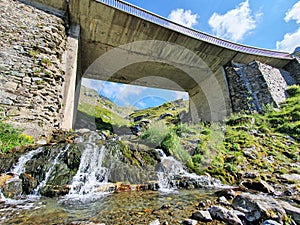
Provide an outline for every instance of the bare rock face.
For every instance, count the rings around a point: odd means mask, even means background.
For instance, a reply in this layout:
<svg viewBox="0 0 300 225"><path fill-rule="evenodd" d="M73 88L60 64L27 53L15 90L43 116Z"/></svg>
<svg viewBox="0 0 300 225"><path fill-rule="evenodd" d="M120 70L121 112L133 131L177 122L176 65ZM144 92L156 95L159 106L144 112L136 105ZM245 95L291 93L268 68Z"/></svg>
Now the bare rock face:
<svg viewBox="0 0 300 225"><path fill-rule="evenodd" d="M242 212L245 213L245 217L247 221L252 222L257 222L266 219L272 219L278 221L282 221L286 213L282 206L274 199L270 196L256 195L245 193L246 194L241 194L236 196L233 200L232 204L233 208Z"/></svg>

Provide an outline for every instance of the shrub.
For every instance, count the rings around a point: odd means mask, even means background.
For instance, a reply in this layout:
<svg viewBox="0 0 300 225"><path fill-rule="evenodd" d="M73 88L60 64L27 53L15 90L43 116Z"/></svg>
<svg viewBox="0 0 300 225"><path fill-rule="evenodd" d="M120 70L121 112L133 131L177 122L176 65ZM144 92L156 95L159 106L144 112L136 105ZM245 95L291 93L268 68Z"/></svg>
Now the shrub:
<svg viewBox="0 0 300 225"><path fill-rule="evenodd" d="M32 137L28 135L24 134L22 134L21 130L13 128L12 126L1 121L0 122L0 152L5 153L9 151L11 149L17 146L20 146L33 143L34 141Z"/></svg>
<svg viewBox="0 0 300 225"><path fill-rule="evenodd" d="M147 144L151 145L156 147L161 145L162 142L166 137L169 131L168 127L167 127L163 121L157 121L153 123L152 123L149 128L144 131L141 137L141 138L145 140Z"/></svg>
<svg viewBox="0 0 300 225"><path fill-rule="evenodd" d="M161 147L165 150L169 152L169 154L180 160L185 163L189 162L188 161L192 162L192 160L190 154L186 151L183 148L178 137L175 132L169 132L168 134L163 141Z"/></svg>

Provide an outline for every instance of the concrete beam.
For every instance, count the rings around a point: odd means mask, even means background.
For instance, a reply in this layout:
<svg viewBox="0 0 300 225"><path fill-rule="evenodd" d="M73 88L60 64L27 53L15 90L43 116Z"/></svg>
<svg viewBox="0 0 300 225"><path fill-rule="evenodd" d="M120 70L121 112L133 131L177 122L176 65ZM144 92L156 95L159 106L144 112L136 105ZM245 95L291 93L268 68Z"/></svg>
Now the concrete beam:
<svg viewBox="0 0 300 225"><path fill-rule="evenodd" d="M78 68L77 67L78 62L78 58L80 30L80 25L71 25L70 29L70 33L67 39L67 45L65 54L64 59L65 70L66 72L65 77L64 92L63 96L64 96L63 102L64 106L63 111L63 117L61 127L63 129L69 130L73 128L74 123L75 119L75 115L77 111L76 94L76 84ZM79 87L77 90L81 89ZM78 82L80 86L80 82Z"/></svg>

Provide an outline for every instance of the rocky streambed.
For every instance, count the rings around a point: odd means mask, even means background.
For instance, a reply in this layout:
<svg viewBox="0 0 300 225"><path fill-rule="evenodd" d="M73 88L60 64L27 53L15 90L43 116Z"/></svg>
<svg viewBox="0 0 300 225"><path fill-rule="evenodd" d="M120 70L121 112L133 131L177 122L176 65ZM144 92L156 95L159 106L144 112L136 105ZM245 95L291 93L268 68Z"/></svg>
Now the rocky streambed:
<svg viewBox="0 0 300 225"><path fill-rule="evenodd" d="M257 179L245 179L241 184L231 187L222 185L219 181L207 175L198 176L187 172L180 162L173 158L164 155L162 150L147 148L139 144L127 145L121 137L86 130L82 130L70 135L66 138L59 134L54 137L55 141L42 146L33 146L25 148L18 148L1 158L1 174L0 179L1 201L0 212L1 224L149 224L153 225L160 224L300 224L299 189L296 181L297 175L289 174L281 177L285 179L285 184L273 184Z"/></svg>

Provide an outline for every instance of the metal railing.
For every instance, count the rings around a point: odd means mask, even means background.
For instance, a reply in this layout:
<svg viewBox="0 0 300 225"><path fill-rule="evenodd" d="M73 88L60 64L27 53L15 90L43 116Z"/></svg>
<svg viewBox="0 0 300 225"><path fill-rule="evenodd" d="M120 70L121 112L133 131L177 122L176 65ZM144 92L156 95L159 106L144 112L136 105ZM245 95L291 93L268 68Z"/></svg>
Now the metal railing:
<svg viewBox="0 0 300 225"><path fill-rule="evenodd" d="M281 52L272 50L258 48L239 44L224 40L204 33L193 29L191 29L176 23L155 14L133 5L123 1L117 0L97 0L97 1L112 7L143 19L156 24L194 38L203 41L239 52L258 55L263 56L278 58L286 59L290 59L292 58L290 54L285 52Z"/></svg>

